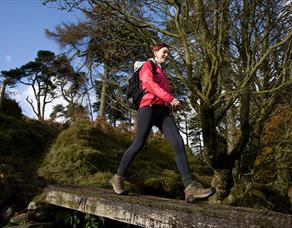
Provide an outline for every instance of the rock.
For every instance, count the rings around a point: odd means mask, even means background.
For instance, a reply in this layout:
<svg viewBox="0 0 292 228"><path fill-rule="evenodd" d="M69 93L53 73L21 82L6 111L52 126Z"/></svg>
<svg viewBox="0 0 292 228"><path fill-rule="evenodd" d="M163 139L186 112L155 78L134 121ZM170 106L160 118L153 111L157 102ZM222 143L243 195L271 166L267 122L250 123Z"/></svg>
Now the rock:
<svg viewBox="0 0 292 228"><path fill-rule="evenodd" d="M31 211L36 210L48 210L52 208L54 206L52 205L51 205L45 202L37 201L31 201L28 206L27 209Z"/></svg>
<svg viewBox="0 0 292 228"><path fill-rule="evenodd" d="M54 228L57 226L53 223L30 223L32 224L17 225L13 226L9 226L9 227L14 228Z"/></svg>
<svg viewBox="0 0 292 228"><path fill-rule="evenodd" d="M31 201L28 206L27 209L30 210L34 210L38 209L42 207L42 204L38 202L32 201Z"/></svg>
<svg viewBox="0 0 292 228"><path fill-rule="evenodd" d="M27 209L29 210L33 210L37 209L36 203L37 202L31 201L28 206Z"/></svg>
<svg viewBox="0 0 292 228"><path fill-rule="evenodd" d="M24 213L22 213L11 218L9 222L11 224L18 225L22 225L26 227L38 227L36 224L42 224L42 226L38 226L41 227L48 227L45 225L49 224L48 221L52 221L50 219L51 217L49 213L50 209L53 206L46 203L31 201L28 207L28 210Z"/></svg>
<svg viewBox="0 0 292 228"><path fill-rule="evenodd" d="M43 210L36 210L38 211L34 211L31 217L33 221L38 222L45 222L49 216L47 211Z"/></svg>
<svg viewBox="0 0 292 228"><path fill-rule="evenodd" d="M31 201L28 206L29 218L31 222L41 223L45 223L49 221L51 221L52 217L50 213L51 209L54 208L54 205L51 205L47 203L39 201Z"/></svg>
<svg viewBox="0 0 292 228"><path fill-rule="evenodd" d="M1 215L4 222L8 221L13 215L14 213L14 208L12 207L8 207L3 210L2 211Z"/></svg>
<svg viewBox="0 0 292 228"><path fill-rule="evenodd" d="M31 215L28 213L23 213L21 214L20 214L11 218L10 221L10 223L17 224L21 224L28 223L30 219Z"/></svg>

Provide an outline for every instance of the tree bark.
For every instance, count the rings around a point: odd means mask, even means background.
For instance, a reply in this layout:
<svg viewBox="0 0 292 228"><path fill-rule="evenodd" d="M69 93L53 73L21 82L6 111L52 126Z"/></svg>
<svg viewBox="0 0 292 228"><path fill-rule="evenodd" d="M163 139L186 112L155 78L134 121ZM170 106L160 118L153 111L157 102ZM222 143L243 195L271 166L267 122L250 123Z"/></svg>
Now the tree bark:
<svg viewBox="0 0 292 228"><path fill-rule="evenodd" d="M102 88L100 98L100 104L98 114L98 118L105 118L105 112L106 100L106 96L108 84L109 70L107 65L105 63L104 65L104 73L102 81Z"/></svg>
<svg viewBox="0 0 292 228"><path fill-rule="evenodd" d="M7 81L4 79L0 88L0 111L2 108L3 102L5 95L6 88L7 84Z"/></svg>

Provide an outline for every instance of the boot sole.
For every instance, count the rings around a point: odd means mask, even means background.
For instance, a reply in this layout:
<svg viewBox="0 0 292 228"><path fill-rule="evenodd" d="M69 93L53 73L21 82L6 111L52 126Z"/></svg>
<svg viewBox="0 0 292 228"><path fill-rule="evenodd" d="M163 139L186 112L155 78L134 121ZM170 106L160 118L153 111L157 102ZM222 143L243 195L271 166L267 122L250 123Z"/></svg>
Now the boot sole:
<svg viewBox="0 0 292 228"><path fill-rule="evenodd" d="M115 194L120 195L122 195L127 196L128 194L128 192L126 192L118 193L113 190Z"/></svg>
<svg viewBox="0 0 292 228"><path fill-rule="evenodd" d="M192 197L185 198L187 199L185 200L189 203L193 203L197 200L204 199L209 197L215 194L216 191L215 188L211 188L211 190L208 194L200 196Z"/></svg>
<svg viewBox="0 0 292 228"><path fill-rule="evenodd" d="M119 193L120 192L115 191L114 187L111 181L109 181L109 185L110 183L113 189L113 192L118 195L126 195L124 196L128 195L128 192L127 191Z"/></svg>

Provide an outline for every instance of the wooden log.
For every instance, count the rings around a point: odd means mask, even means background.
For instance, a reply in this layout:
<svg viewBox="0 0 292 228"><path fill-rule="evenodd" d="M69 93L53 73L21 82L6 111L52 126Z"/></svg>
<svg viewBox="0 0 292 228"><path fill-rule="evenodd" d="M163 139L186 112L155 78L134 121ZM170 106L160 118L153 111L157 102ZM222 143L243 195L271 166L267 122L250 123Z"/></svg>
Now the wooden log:
<svg viewBox="0 0 292 228"><path fill-rule="evenodd" d="M108 218L122 222L139 226L144 227L166 228L171 227L195 227L230 228L265 227L292 228L292 216L264 209L258 209L238 207L221 206L208 204L206 201L197 202L193 204L186 203L185 201L151 196L131 194L127 196L119 196L115 194L110 190L96 188L85 186L49 186L44 189L44 201L48 203L72 209L102 217Z"/></svg>

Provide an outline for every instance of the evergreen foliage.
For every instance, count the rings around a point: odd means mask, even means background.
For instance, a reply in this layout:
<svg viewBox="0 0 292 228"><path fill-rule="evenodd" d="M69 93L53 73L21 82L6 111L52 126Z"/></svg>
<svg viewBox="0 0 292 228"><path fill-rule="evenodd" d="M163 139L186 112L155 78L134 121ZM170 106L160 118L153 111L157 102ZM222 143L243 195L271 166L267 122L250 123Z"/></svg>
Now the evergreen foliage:
<svg viewBox="0 0 292 228"><path fill-rule="evenodd" d="M3 100L3 102L0 109L0 112L4 113L9 116L12 116L19 119L20 118L22 117L22 110L18 103L16 101L6 97L4 97Z"/></svg>

